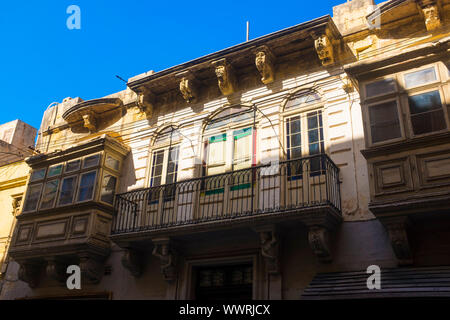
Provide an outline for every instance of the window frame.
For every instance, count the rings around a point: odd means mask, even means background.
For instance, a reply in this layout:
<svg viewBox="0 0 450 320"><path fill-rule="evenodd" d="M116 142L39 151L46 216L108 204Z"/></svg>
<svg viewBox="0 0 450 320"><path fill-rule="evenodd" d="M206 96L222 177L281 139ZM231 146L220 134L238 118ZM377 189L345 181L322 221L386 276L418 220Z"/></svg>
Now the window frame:
<svg viewBox="0 0 450 320"><path fill-rule="evenodd" d="M179 168L180 157L181 151L181 144L177 143L176 144L168 145L161 147L152 149L150 156L151 159L150 162L149 172L147 185L150 187L159 187L157 186L152 186L153 172L154 158L154 154L157 152L163 151L163 163L161 175L161 184L158 186L162 186L166 184L167 173L168 161L168 156L170 148L178 148L178 156L177 163L176 178L174 182L175 184L178 180Z"/></svg>
<svg viewBox="0 0 450 320"><path fill-rule="evenodd" d="M102 177L101 181L100 182L100 186L98 198L99 199L98 201L109 206L114 206L115 200L117 194L119 183L119 179L118 175L109 170L103 170L101 177ZM113 198L112 203L106 202L102 200L102 192L104 185L104 179L106 175L109 175L115 178L116 180L115 187L113 193Z"/></svg>
<svg viewBox="0 0 450 320"><path fill-rule="evenodd" d="M78 184L79 178L81 174L79 171L78 174L73 174L61 177L60 190L59 189L58 199L55 205L55 207L63 207L73 205L75 202L76 204L76 197L78 190ZM73 194L72 200L70 203L64 204L60 204L60 198L62 190L62 186L65 179L71 178L73 177L75 178L75 182L74 184L75 186Z"/></svg>
<svg viewBox="0 0 450 320"><path fill-rule="evenodd" d="M41 192L40 200L39 201L39 205L37 209L37 210L41 211L42 210L47 210L55 208L59 198L59 193L61 185L61 177L55 177L57 178L53 177L44 181L43 184ZM55 196L53 200L53 202L51 206L47 208L42 208L43 199L44 195L45 186L49 183L53 182L55 181L59 182L58 183L56 190Z"/></svg>
<svg viewBox="0 0 450 320"><path fill-rule="evenodd" d="M25 198L23 205L23 213L32 212L39 210L40 204L40 200L42 195L42 191L44 183L45 182L41 182L37 183L29 184L26 191ZM30 190L32 187L36 187L39 186L39 195L36 204L35 208L30 210L24 210L26 209L26 205L28 201L30 194Z"/></svg>
<svg viewBox="0 0 450 320"><path fill-rule="evenodd" d="M78 174L79 178L77 182L77 190L74 202L75 204L89 202L89 201L93 201L96 197L96 193L98 188L99 183L98 178L99 174L99 170L98 168L94 168L93 170L87 170L85 171L81 170ZM82 176L93 172L97 173L96 174L94 181L94 183L92 195L90 199L80 200L78 200L81 187ZM92 169L93 167L92 167L88 169Z"/></svg>

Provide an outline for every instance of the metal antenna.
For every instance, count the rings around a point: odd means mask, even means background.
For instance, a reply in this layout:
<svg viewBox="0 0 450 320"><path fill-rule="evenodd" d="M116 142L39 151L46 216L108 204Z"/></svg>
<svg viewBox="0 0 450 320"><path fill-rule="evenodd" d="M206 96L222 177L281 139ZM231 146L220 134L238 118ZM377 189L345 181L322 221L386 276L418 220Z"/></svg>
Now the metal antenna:
<svg viewBox="0 0 450 320"><path fill-rule="evenodd" d="M249 39L249 21L247 21L246 24L247 28L246 35L246 40L248 43Z"/></svg>

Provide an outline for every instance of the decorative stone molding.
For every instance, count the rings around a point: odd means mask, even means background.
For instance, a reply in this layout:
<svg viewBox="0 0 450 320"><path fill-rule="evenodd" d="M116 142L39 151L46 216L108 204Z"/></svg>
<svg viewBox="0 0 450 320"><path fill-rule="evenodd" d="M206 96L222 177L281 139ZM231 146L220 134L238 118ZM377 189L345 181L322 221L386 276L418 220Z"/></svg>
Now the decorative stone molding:
<svg viewBox="0 0 450 320"><path fill-rule="evenodd" d="M148 118L152 118L154 111L155 101L156 99L154 94L149 90L145 88L142 88L138 94L137 103L138 106L141 111L145 113Z"/></svg>
<svg viewBox="0 0 450 320"><path fill-rule="evenodd" d="M135 277L139 277L142 273L142 258L140 254L135 250L133 249L125 249L121 259L121 262L124 267L129 270L131 274Z"/></svg>
<svg viewBox="0 0 450 320"><path fill-rule="evenodd" d="M231 66L225 58L219 60L213 61L212 64L215 68L215 72L218 80L218 85L223 95L229 95L235 92L235 76Z"/></svg>
<svg viewBox="0 0 450 320"><path fill-rule="evenodd" d="M429 4L424 4L421 8L422 12L424 16L424 20L426 27L427 31L433 31L441 27L441 21L439 15L439 11L438 7L436 3L431 3Z"/></svg>
<svg viewBox="0 0 450 320"><path fill-rule="evenodd" d="M180 79L179 88L184 100L188 103L192 102L196 99L198 94L197 90L196 81L194 76L192 72L188 71L185 71L177 74L176 73L176 77Z"/></svg>
<svg viewBox="0 0 450 320"><path fill-rule="evenodd" d="M329 235L328 230L324 227L317 226L313 226L309 228L308 237L309 244L314 253L318 258L320 262L327 263L332 261L332 257L331 252L329 248Z"/></svg>
<svg viewBox="0 0 450 320"><path fill-rule="evenodd" d="M46 275L51 278L59 282L63 282L65 280L66 276L66 270L64 269L64 265L55 259L53 258L47 258Z"/></svg>
<svg viewBox="0 0 450 320"><path fill-rule="evenodd" d="M280 242L278 234L274 225L269 226L256 228L254 229L259 233L261 250L261 254L264 259L267 273L272 275L280 273L280 261L279 257L280 247Z"/></svg>
<svg viewBox="0 0 450 320"><path fill-rule="evenodd" d="M176 280L177 276L177 264L178 256L169 238L160 238L156 239L153 239L154 247L152 254L160 259L161 265L161 272L165 280L169 282Z"/></svg>
<svg viewBox="0 0 450 320"><path fill-rule="evenodd" d="M388 232L391 243L391 245L400 265L411 265L413 262L413 258L411 249L407 234L407 230L411 224L407 216L403 216L401 217L385 218L381 220Z"/></svg>
<svg viewBox="0 0 450 320"><path fill-rule="evenodd" d="M104 263L98 258L88 254L79 255L80 260L80 264L79 264L81 272L82 280L83 281L90 284L98 284L100 281L104 273Z"/></svg>
<svg viewBox="0 0 450 320"><path fill-rule="evenodd" d="M275 57L267 46L261 46L255 50L255 62L256 66L262 77L261 80L264 84L269 84L275 81L275 69L274 67Z"/></svg>
<svg viewBox="0 0 450 320"><path fill-rule="evenodd" d="M325 66L330 65L334 63L334 54L332 42L330 38L328 37L326 33L324 33L314 37L315 38L314 43L316 52L323 66Z"/></svg>
<svg viewBox="0 0 450 320"><path fill-rule="evenodd" d="M21 265L18 271L18 276L19 280L26 282L32 288L36 288L38 285L40 280L42 269L42 265L37 263L23 262L17 262Z"/></svg>

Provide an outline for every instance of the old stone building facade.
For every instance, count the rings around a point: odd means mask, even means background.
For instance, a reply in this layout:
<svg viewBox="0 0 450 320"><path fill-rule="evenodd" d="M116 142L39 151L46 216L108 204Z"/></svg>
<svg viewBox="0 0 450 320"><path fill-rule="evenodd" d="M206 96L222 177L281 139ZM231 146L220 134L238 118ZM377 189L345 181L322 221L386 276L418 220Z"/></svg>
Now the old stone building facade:
<svg viewBox="0 0 450 320"><path fill-rule="evenodd" d="M96 100L67 99L45 112L36 148L41 153L26 160L31 168L26 195L9 253L15 262L9 265L8 274L17 280L4 285L2 299L56 297L132 299L299 299L441 294L448 295L450 286L436 291L430 273L448 284L450 270L449 197L450 166L449 141L449 0L392 0L376 5L370 0L354 0L333 8L333 17L324 16L158 72L150 71L129 79L126 90ZM366 289L366 268L377 264L388 276L382 291L374 292ZM65 284L68 265L80 265L82 277L82 290L68 290ZM419 273L424 282L412 291L408 279Z"/></svg>

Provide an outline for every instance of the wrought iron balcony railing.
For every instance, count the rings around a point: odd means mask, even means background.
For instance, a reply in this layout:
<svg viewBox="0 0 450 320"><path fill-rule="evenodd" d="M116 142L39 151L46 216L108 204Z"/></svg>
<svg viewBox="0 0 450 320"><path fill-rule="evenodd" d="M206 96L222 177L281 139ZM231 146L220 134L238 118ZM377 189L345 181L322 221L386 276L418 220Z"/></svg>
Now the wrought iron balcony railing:
<svg viewBox="0 0 450 320"><path fill-rule="evenodd" d="M304 158L265 165L230 172L222 174L186 180L160 186L136 190L117 195L115 203L115 213L112 229L113 234L151 230L214 221L220 221L241 217L295 211L304 208L311 208L325 206L330 206L340 214L341 208L339 182L339 169L326 154L323 154Z"/></svg>

